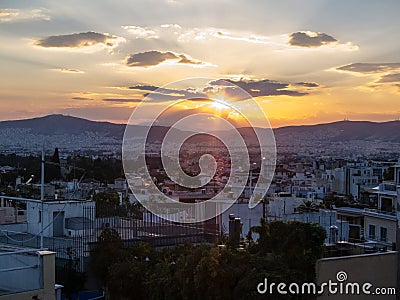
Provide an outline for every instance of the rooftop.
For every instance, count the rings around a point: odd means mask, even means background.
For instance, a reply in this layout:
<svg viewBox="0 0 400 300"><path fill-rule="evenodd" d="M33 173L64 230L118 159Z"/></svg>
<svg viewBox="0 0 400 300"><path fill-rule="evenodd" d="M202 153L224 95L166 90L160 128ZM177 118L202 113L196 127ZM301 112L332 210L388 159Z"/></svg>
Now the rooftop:
<svg viewBox="0 0 400 300"><path fill-rule="evenodd" d="M340 213L344 213L354 215L363 216L367 216L385 219L387 220L396 221L397 217L393 214L389 212L379 211L381 210L363 208L343 207L340 207L336 208L336 211Z"/></svg>

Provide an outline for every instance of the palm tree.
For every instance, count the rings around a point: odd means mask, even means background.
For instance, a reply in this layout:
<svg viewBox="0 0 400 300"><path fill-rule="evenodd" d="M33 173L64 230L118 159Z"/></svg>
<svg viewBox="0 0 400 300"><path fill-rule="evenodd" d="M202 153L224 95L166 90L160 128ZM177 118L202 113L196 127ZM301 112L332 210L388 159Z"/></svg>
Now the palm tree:
<svg viewBox="0 0 400 300"><path fill-rule="evenodd" d="M310 200L307 201L303 200L303 202L297 209L298 212L315 212L319 211L319 208L317 204Z"/></svg>

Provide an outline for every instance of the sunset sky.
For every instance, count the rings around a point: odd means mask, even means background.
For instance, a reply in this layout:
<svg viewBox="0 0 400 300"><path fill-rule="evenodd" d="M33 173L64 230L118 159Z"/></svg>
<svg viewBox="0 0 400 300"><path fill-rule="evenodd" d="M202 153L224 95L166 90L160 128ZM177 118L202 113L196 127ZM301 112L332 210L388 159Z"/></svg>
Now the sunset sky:
<svg viewBox="0 0 400 300"><path fill-rule="evenodd" d="M189 77L206 77L229 80L249 92L263 108L273 127L330 122L344 119L357 120L386 121L400 118L400 41L398 32L400 27L400 2L396 0L369 1L361 0L256 1L130 0L78 1L74 0L12 1L3 0L0 4L0 120L19 119L58 113L99 120L122 123L127 121L133 109L144 96L156 88ZM167 96L186 95L190 89L179 92L164 91ZM155 98L151 105L162 105Z"/></svg>

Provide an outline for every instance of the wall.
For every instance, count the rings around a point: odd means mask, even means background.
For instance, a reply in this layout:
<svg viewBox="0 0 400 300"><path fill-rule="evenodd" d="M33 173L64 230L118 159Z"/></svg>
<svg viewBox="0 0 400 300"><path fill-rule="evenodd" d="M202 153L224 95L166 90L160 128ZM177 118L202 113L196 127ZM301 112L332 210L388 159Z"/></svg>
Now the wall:
<svg viewBox="0 0 400 300"><path fill-rule="evenodd" d="M396 221L387 220L382 218L377 218L370 216L365 215L367 216L364 216L364 231L365 237L369 239L369 225L375 225L376 229L375 230L376 238L379 242L380 240L380 227L386 227L387 229L387 242L389 243L396 242Z"/></svg>
<svg viewBox="0 0 400 300"><path fill-rule="evenodd" d="M35 295L38 299L45 300L55 300L55 253L47 251L39 251L40 263L40 267L32 272L28 269L10 272L0 272L0 276L4 276L0 280L0 289L12 289L14 293L0 295L0 300L11 300L32 299ZM21 264L32 264L31 258L38 262L38 255L29 256L20 254L12 254L17 259L9 259L11 255L5 255L2 257L7 257L9 262L3 261L0 262L1 269L5 269L8 267L17 267ZM18 273L18 276L13 277L12 273Z"/></svg>
<svg viewBox="0 0 400 300"><path fill-rule="evenodd" d="M76 201L66 202L58 202L54 201L52 202L45 202L43 206L44 208L43 218L44 226L44 236L49 237L53 237L53 212L57 213L64 210L64 218L83 217L83 207L94 207L96 203L92 202L80 202ZM38 234L41 230L41 223L39 223L39 212L41 209L41 203L35 203L27 202L27 214L28 232L32 234ZM64 228L65 226L65 219L64 221Z"/></svg>
<svg viewBox="0 0 400 300"><path fill-rule="evenodd" d="M222 214L222 228L221 228L224 233L228 233L229 225L229 214L233 214L237 217L241 217L242 229L242 234L244 238L247 235L251 227L260 225L260 221L263 216L263 206L261 203L252 209L249 208L247 203L235 203L228 209Z"/></svg>
<svg viewBox="0 0 400 300"><path fill-rule="evenodd" d="M324 282L331 280L334 282L338 282L336 278L338 272L343 271L347 273L347 280L342 283L358 283L361 285L366 282L370 283L374 286L369 289L372 291L377 287L396 287L397 271L397 252L393 251L381 253L360 255L354 256L339 257L320 259L316 265L317 281L318 285ZM359 294L361 295L350 295L338 294L334 295L327 293L325 293L321 296L317 298L321 300L328 299L332 300L359 299L365 299L371 297L371 295ZM396 299L396 296L384 295L374 295L372 299L383 299L387 300Z"/></svg>

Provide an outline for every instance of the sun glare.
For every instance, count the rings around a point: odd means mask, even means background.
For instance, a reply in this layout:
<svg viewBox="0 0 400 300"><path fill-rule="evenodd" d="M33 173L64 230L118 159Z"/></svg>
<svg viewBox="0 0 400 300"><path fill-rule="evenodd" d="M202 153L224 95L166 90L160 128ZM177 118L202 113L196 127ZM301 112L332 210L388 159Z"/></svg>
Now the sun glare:
<svg viewBox="0 0 400 300"><path fill-rule="evenodd" d="M230 109L230 106L225 102L221 100L213 100L212 104L211 105L212 107L217 109L218 110L226 110Z"/></svg>

